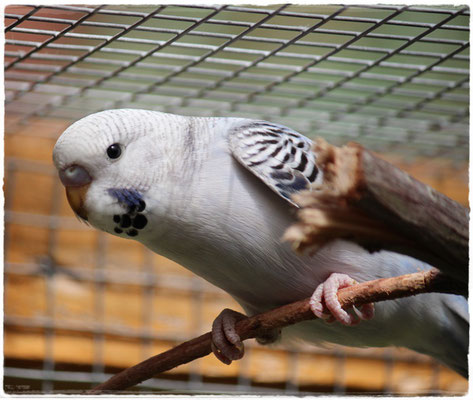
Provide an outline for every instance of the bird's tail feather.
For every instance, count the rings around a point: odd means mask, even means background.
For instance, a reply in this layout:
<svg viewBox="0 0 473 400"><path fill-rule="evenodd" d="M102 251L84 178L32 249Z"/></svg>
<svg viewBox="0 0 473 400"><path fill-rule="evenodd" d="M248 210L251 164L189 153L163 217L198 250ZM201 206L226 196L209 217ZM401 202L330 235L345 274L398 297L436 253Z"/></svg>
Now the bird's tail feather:
<svg viewBox="0 0 473 400"><path fill-rule="evenodd" d="M428 354L457 372L468 379L468 361L469 339L469 323L468 304L462 296L449 295L445 295L443 299L443 316L438 316L440 328L432 340L437 341L437 346L433 346L427 342L430 340L426 338L426 345L424 349L422 345L417 349L413 349L423 353Z"/></svg>

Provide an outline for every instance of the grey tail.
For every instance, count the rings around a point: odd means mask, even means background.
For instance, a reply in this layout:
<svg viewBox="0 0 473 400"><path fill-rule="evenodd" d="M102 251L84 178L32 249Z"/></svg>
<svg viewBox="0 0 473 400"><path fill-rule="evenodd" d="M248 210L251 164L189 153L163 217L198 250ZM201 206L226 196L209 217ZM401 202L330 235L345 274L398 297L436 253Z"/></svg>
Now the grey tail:
<svg viewBox="0 0 473 400"><path fill-rule="evenodd" d="M464 297L453 295L443 295L439 310L432 303L432 307L438 311L440 315L436 315L438 322L436 331L430 338L435 344L433 347L431 342L427 348L419 348L417 351L428 354L447 366L454 370L464 377L468 379L468 362L469 340L469 324L468 303ZM429 338L425 338L427 342Z"/></svg>

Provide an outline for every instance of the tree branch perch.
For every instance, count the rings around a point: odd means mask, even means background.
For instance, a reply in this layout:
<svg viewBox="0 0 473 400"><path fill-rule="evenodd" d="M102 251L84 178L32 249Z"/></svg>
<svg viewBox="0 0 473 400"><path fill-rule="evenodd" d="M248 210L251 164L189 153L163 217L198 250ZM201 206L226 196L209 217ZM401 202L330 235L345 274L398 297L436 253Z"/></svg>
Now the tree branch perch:
<svg viewBox="0 0 473 400"><path fill-rule="evenodd" d="M427 292L440 292L451 293L451 280L435 268L430 270L391 278L386 278L362 283L339 290L338 297L340 302L343 307L404 297ZM208 332L198 337L183 343L163 353L152 357L113 376L107 381L90 390L86 394L99 394L124 390L151 378L155 375L169 370L211 353L211 333ZM304 321L316 318L310 309L309 299L304 299L240 321L236 325L236 329L242 340L258 337L266 332Z"/></svg>

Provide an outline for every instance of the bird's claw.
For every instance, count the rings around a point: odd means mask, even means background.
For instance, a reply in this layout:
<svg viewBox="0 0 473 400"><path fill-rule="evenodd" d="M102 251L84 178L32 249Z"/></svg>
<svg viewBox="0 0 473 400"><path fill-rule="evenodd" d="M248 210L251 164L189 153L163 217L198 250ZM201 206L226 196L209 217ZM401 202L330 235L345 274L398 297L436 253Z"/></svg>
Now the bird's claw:
<svg viewBox="0 0 473 400"><path fill-rule="evenodd" d="M228 365L233 361L241 359L244 354L244 345L235 329L235 324L239 321L248 317L238 312L228 309L224 309L217 317L214 321L212 327L212 338L211 347L214 354L220 361Z"/></svg>
<svg viewBox="0 0 473 400"><path fill-rule="evenodd" d="M337 296L337 291L341 288L351 286L358 283L346 274L332 273L328 279L317 287L310 300L310 308L317 317L323 319L329 323L336 321L349 326L357 325L362 320L368 320L374 317L374 307L373 303L365 304L358 309L353 306L354 315L349 313L342 309Z"/></svg>

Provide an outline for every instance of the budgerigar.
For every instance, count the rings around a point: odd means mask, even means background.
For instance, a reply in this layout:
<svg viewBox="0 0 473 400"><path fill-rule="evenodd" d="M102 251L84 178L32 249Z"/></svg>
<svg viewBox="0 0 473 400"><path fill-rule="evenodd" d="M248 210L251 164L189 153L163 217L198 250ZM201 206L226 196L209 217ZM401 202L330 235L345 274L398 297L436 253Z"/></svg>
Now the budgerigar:
<svg viewBox="0 0 473 400"><path fill-rule="evenodd" d="M387 251L369 253L354 243L337 239L310 255L296 255L288 243L280 242L284 232L294 221L296 206L291 199L291 194L315 185L323 185L323 177L309 139L287 127L263 121L240 118L217 118L187 117L146 110L116 109L90 115L72 124L56 142L53 157L70 204L77 215L96 228L117 236L137 240L155 252L175 261L230 294L243 308L248 316L311 296L311 309L321 318L297 324L283 330L282 339L298 338L311 342L328 342L357 347L402 346L432 356L467 377L467 365L469 318L466 298L444 294L425 294L345 311L341 309L336 296L337 289L354 283L413 272L431 267L415 259ZM244 315L225 309L213 323L213 351L225 364L242 357L244 347L234 329L235 322ZM259 340L270 343L280 335L277 331Z"/></svg>

